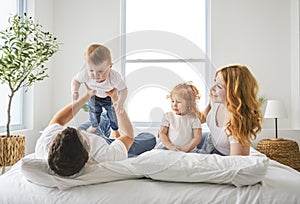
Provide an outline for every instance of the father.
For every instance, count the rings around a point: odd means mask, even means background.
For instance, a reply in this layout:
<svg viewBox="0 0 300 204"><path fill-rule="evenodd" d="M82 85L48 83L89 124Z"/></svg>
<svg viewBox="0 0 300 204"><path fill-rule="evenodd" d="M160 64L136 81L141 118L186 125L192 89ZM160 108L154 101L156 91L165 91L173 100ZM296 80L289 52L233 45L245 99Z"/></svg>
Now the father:
<svg viewBox="0 0 300 204"><path fill-rule="evenodd" d="M127 159L129 150L131 155L137 155L153 148L155 144L155 137L150 134L145 134L135 137L134 136L132 125L126 112L116 114L119 125L121 136L114 140L108 141L103 138L93 134L82 131L78 128L70 127L65 128L64 126L72 119L95 92L86 85L87 92L76 101L66 106L57 112L43 132L40 138L38 139L35 150L37 158L42 158L47 160L50 168L57 174L61 176L70 176L77 173L88 163L98 163L106 161L113 161ZM107 93L112 99L113 102L117 100L117 95L114 89Z"/></svg>

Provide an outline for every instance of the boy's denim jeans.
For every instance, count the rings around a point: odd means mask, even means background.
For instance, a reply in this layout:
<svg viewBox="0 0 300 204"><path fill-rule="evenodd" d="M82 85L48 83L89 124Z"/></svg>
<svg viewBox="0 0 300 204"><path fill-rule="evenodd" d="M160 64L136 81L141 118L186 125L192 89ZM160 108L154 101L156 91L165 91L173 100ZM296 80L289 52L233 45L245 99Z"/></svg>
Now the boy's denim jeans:
<svg viewBox="0 0 300 204"><path fill-rule="evenodd" d="M107 118L109 119L110 125L113 130L118 130L118 125L114 110L112 106L112 102L110 97L102 98L100 98L96 96L92 96L89 100L88 103L89 111L89 115L91 124L93 127L97 127L102 122L101 118L102 119L101 115L103 111L103 107L106 110L107 114Z"/></svg>

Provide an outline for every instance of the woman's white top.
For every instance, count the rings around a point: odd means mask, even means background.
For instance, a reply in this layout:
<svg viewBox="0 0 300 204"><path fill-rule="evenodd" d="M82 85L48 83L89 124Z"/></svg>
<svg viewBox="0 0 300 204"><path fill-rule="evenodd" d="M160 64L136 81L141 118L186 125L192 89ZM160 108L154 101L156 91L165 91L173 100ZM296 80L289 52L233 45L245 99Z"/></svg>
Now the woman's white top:
<svg viewBox="0 0 300 204"><path fill-rule="evenodd" d="M208 127L209 127L212 140L214 147L220 152L225 155L229 155L230 153L230 144L237 143L239 143L232 137L234 136L230 136L228 139L225 131L225 127L217 127L216 114L220 104L218 103L212 103L211 101L211 109L208 114L206 120Z"/></svg>

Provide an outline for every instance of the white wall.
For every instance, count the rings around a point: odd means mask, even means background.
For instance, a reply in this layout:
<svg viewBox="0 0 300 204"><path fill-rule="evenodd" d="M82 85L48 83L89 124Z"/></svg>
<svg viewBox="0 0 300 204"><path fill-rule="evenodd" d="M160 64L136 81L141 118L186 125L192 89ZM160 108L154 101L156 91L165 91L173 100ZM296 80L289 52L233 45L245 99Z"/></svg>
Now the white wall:
<svg viewBox="0 0 300 204"><path fill-rule="evenodd" d="M290 118L291 126L295 128L300 129L300 124L299 120L300 116L300 82L300 48L300 0L291 0L291 13L290 11L291 17L291 23L290 21L291 29L291 42L291 74L290 72L291 80L291 105Z"/></svg>
<svg viewBox="0 0 300 204"><path fill-rule="evenodd" d="M63 0L65 1L57 0L54 3L54 9L55 13L54 17L55 27L55 32L60 40L64 43L59 54L56 59L53 71L53 78L55 82L53 85L54 92L53 93L53 105L53 111L56 111L67 103L71 101L71 87L70 89L71 80L82 67L84 63L84 53L89 44L96 43L105 43L118 36L120 32L120 5L119 0L91 0L87 1L83 0ZM116 46L111 48L113 58L119 58L120 48L118 44ZM81 115L75 118L73 125L79 124L82 119Z"/></svg>
<svg viewBox="0 0 300 204"><path fill-rule="evenodd" d="M299 0L286 1L280 0L228 0L224 1L220 0L211 0L211 15L212 23L211 28L212 38L212 46L211 50L212 62L218 67L232 63L242 63L247 65L258 80L260 87L260 94L265 96L269 99L278 99L283 101L288 112L288 118L284 119L279 119L279 136L287 138L296 139L300 142L299 135L300 131L290 131L293 129L300 129L299 92L299 7ZM263 126L264 129L260 135L259 139L273 137L274 135L274 119L265 119Z"/></svg>
<svg viewBox="0 0 300 204"><path fill-rule="evenodd" d="M211 51L212 61L217 67L232 63L242 63L248 65L260 84L261 94L266 96L270 99L279 99L283 100L289 113L296 111L293 116L289 114L289 118L279 120L279 135L283 137L298 140L300 145L300 131L292 130L300 127L299 96L299 77L293 73L299 73L299 26L291 25L290 22L299 23L299 9L295 9L290 5L295 4L299 7L299 0L292 0L288 1L282 0L211 0L212 7L211 11L212 23L211 27L212 33L212 47ZM70 83L72 78L80 69L84 62L83 55L88 45L94 42L104 43L120 35L120 0L27 0L34 5L32 11L40 22L54 33L63 44L60 50L52 60L50 70L50 78L36 85L33 91L33 130L31 135L26 134L27 153L33 152L33 148L40 131L45 127L53 114L64 105L71 102L70 89ZM264 129L259 139L266 137L273 137L273 119L264 121ZM114 59L119 58L120 47L118 43L111 47ZM79 124L87 114L81 114L73 120L72 125ZM298 41L298 46L291 45L291 41ZM298 98L295 103L294 97L298 94ZM291 20L291 16L298 19Z"/></svg>
<svg viewBox="0 0 300 204"><path fill-rule="evenodd" d="M120 30L120 5L119 0L88 0L90 1L78 0L74 1L70 0L27 0L28 15L33 16L43 27L43 29L51 32L58 37L58 40L63 43L60 48L60 50L47 64L49 68L48 72L50 77L41 82L35 84L26 95L25 106L26 106L25 113L26 117L25 121L26 129L16 132L26 136L26 154L34 152L35 143L39 136L41 131L46 127L54 113L68 103L72 101L70 93L70 83L72 78L81 68L84 62L83 57L84 52L88 45L95 42L104 43L119 36ZM120 54L120 50L118 41L111 46L113 58L119 58ZM77 125L86 119L87 114L81 113L72 121L72 125Z"/></svg>
<svg viewBox="0 0 300 204"><path fill-rule="evenodd" d="M252 72L258 80L260 87L260 94L265 96L270 99L279 99L284 101L285 105L289 112L290 97L291 93L290 74L290 7L288 1L276 0L228 0L224 1L218 0L212 0L212 26L211 30L212 36L212 60L217 67L231 63L242 63L248 65ZM281 127L290 127L287 119L279 121Z"/></svg>

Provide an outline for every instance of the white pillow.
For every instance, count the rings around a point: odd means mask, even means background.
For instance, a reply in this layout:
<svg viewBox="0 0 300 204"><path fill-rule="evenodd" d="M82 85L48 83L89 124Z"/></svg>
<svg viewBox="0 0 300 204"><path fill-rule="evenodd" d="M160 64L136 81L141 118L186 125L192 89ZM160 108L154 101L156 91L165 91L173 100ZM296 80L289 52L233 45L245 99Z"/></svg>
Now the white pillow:
<svg viewBox="0 0 300 204"><path fill-rule="evenodd" d="M109 182L129 179L140 178L144 175L137 175L131 172L129 163L130 159L116 162L106 162L106 166L114 166L109 168L105 167L104 163L100 164L91 164L87 165L77 174L70 177L62 177L55 174L48 166L47 162L43 159L29 158L22 158L21 170L24 176L30 181L36 184L48 187L56 187L60 189L66 189L78 186ZM112 163L112 165L109 164Z"/></svg>
<svg viewBox="0 0 300 204"><path fill-rule="evenodd" d="M147 177L155 180L179 182L201 182L225 184L232 184L236 186L251 185L258 183L262 180L266 173L269 159L264 156L222 156L214 154L206 154L188 153L160 150L152 150L139 156L134 160L132 160L132 165L137 169L137 173L143 174Z"/></svg>
<svg viewBox="0 0 300 204"><path fill-rule="evenodd" d="M131 179L146 177L156 180L178 182L202 182L224 184L232 184L236 186L251 185L258 183L265 175L268 164L268 158L264 156L224 156L177 152L165 150L152 150L142 154L136 158L132 158L121 161L111 162L104 162L100 164L91 164L87 165L77 174L70 177L61 177L53 173L49 168L45 160L26 157L22 159L21 169L25 177L30 181L37 184L49 187L56 187L60 189L66 189L77 186Z"/></svg>

